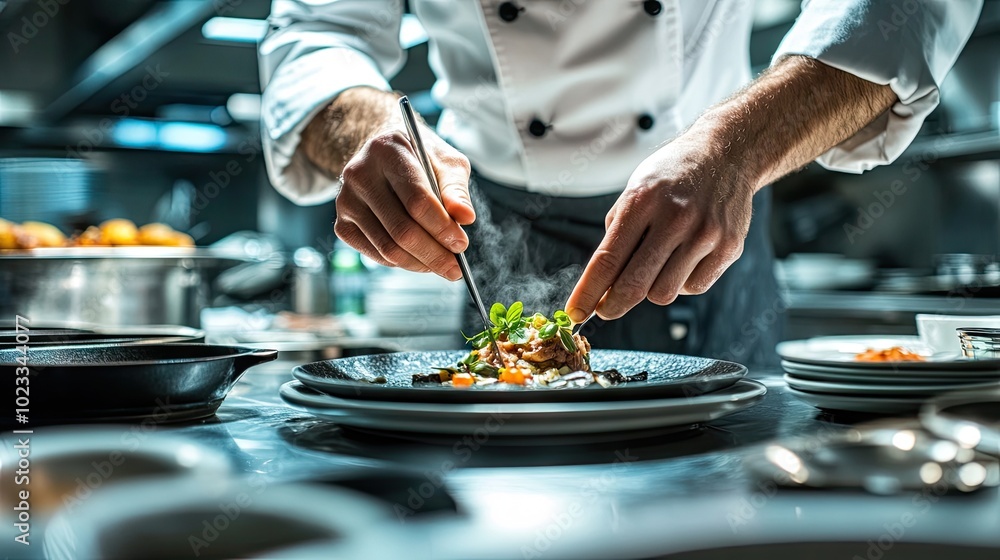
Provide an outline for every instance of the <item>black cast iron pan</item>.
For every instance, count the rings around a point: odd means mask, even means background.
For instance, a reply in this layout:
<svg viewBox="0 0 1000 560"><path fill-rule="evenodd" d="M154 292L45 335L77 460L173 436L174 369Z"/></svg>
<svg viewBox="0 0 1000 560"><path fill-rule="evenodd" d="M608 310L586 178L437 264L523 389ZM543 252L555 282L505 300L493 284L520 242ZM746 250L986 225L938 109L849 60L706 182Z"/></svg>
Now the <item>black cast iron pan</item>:
<svg viewBox="0 0 1000 560"><path fill-rule="evenodd" d="M5 379L9 397L0 408L0 425L11 427L84 422L129 421L171 422L211 416L240 376L249 368L276 359L277 350L203 344L137 344L133 345L90 345L29 347L26 355L18 348L0 348L0 375ZM19 423L16 408L26 408L27 422ZM25 370L18 370L26 356L28 382L20 381Z"/></svg>
<svg viewBox="0 0 1000 560"><path fill-rule="evenodd" d="M37 346L112 344L159 343L200 343L205 341L205 331L184 327L134 327L128 328L120 327L110 331L99 332L77 329L42 329L16 330L0 330L0 348L6 348L25 345L30 347Z"/></svg>

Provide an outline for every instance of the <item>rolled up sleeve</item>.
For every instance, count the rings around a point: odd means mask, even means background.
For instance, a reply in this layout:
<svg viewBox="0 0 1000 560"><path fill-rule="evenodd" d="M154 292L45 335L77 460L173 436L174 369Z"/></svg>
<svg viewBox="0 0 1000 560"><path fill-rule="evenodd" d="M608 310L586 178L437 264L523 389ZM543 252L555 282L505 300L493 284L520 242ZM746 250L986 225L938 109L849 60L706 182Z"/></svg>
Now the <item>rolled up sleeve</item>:
<svg viewBox="0 0 1000 560"><path fill-rule="evenodd" d="M898 102L868 126L818 158L820 164L831 170L859 173L893 161L898 158L917 135L926 117L937 107L940 98L939 87L972 33L982 8L982 0L805 0L802 12L774 55L773 63L788 55L805 55L874 83L889 85L898 97Z"/></svg>
<svg viewBox="0 0 1000 560"><path fill-rule="evenodd" d="M399 45L399 30L403 9L402 0L274 0L269 20L270 30L258 48L262 87L262 142L269 179L278 192L299 205L319 204L333 199L339 191L340 182L311 163L299 147L302 132L314 116L346 89L363 86L390 91L387 78L396 74L405 61L405 53Z"/></svg>

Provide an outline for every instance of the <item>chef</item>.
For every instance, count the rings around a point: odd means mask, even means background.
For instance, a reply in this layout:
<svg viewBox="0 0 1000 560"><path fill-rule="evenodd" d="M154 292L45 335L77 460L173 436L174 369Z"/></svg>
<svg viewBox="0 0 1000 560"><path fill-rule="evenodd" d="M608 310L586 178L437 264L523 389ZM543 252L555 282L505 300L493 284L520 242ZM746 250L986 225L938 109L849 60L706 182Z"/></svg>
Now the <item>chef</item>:
<svg viewBox="0 0 1000 560"><path fill-rule="evenodd" d="M815 160L828 169L859 173L898 158L939 101L939 86L975 27L982 0L808 0L763 74L752 77L748 49L753 7L752 0L410 0L409 5L429 34L429 61L437 79L431 94L444 109L435 130L421 130L445 201L437 202L408 143L396 99L387 82L405 63L398 39L403 0L273 0L269 32L260 47L264 152L271 182L285 196L304 206L337 199L336 235L378 263L460 279L453 253L471 249L473 268L487 299L500 298L511 285L528 306L543 304L554 284L574 321L598 312L587 333L599 347L694 353L755 363L768 362L785 308L776 290L768 232L769 192L763 187Z"/></svg>

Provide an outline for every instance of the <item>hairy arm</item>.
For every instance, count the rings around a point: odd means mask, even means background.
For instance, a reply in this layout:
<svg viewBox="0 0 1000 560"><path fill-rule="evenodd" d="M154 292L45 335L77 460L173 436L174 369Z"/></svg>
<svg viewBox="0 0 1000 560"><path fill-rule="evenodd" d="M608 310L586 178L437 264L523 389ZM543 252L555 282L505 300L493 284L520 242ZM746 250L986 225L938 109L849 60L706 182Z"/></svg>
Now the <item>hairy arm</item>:
<svg viewBox="0 0 1000 560"><path fill-rule="evenodd" d="M574 320L582 320L594 309L605 319L618 318L644 299L664 306L674 301L678 295L703 294L741 254L751 218L753 194L764 186L798 169L862 129L892 106L897 97L889 86L872 83L807 57L788 56L740 92L705 112L690 128L642 162L630 178L622 195L606 217L607 233L565 306Z"/></svg>
<svg viewBox="0 0 1000 560"><path fill-rule="evenodd" d="M403 126L395 94L365 87L347 89L315 116L302 133L300 148L309 160L320 169L334 177L340 177L347 163L371 137L384 128L394 125Z"/></svg>
<svg viewBox="0 0 1000 560"><path fill-rule="evenodd" d="M854 135L890 108L898 98L889 86L872 83L808 57L790 56L783 59L743 90L706 112L694 127L724 143L731 160L749 163L755 191L808 164L820 155Z"/></svg>
<svg viewBox="0 0 1000 560"><path fill-rule="evenodd" d="M451 280L462 278L454 253L464 251L469 239L462 228L476 220L467 189L471 170L468 160L423 124L420 133L436 176L444 203L437 199L410 145L395 94L360 87L346 90L316 115L303 131L300 147L311 162L331 176L342 178L342 187L337 199L337 214L334 231L343 241L379 263L421 272L433 272Z"/></svg>

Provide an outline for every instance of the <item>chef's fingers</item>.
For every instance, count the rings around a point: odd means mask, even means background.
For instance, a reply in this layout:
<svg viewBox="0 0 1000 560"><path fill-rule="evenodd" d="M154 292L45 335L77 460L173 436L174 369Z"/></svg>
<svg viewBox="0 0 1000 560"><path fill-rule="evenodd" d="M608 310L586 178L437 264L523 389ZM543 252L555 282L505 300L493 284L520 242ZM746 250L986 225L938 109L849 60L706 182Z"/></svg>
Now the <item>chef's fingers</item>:
<svg viewBox="0 0 1000 560"><path fill-rule="evenodd" d="M339 238L362 254L368 257L383 266L391 267L396 266L384 258L355 223L348 218L338 217L334 225L334 231Z"/></svg>
<svg viewBox="0 0 1000 560"><path fill-rule="evenodd" d="M617 213L617 208L618 206L617 201L608 212L605 218L605 227L606 231L609 229Z"/></svg>
<svg viewBox="0 0 1000 560"><path fill-rule="evenodd" d="M401 156L401 165L387 166L386 176L393 191L408 214L440 245L453 253L463 252L468 247L468 236L449 214L433 192L416 156L405 149Z"/></svg>
<svg viewBox="0 0 1000 560"><path fill-rule="evenodd" d="M742 240L725 243L702 260L694 269L686 281L680 293L690 295L705 293L742 254L744 245Z"/></svg>
<svg viewBox="0 0 1000 560"><path fill-rule="evenodd" d="M621 273L637 247L648 223L641 208L629 213L628 208L620 208L616 217L611 224L602 242L587 265L580 279L566 303L566 309L572 320L578 322L587 318L596 308L598 303Z"/></svg>
<svg viewBox="0 0 1000 560"><path fill-rule="evenodd" d="M369 216L355 222L366 238L385 261L389 262L391 266L397 267L416 272L429 270L425 265L397 245L373 213Z"/></svg>
<svg viewBox="0 0 1000 560"><path fill-rule="evenodd" d="M689 295L684 289L685 284L695 269L713 250L714 244L710 239L695 239L681 245L673 253L657 276L647 294L647 299L651 302L658 305L668 305L674 301L678 295Z"/></svg>
<svg viewBox="0 0 1000 560"><path fill-rule="evenodd" d="M458 223L462 225L468 225L474 222L476 217L469 192L469 181L471 174L471 165L467 157L445 144L443 148L436 150L431 158L435 171L445 208L450 216ZM456 251L463 251L464 247Z"/></svg>
<svg viewBox="0 0 1000 560"><path fill-rule="evenodd" d="M355 197L353 191L347 191L338 196L337 203L338 221L343 220L354 223L361 231L365 237L384 259L393 265L413 271L423 271L429 269L447 278L452 271L443 267L440 271L422 262L415 256L398 244L386 227L384 219L376 215L374 211L366 202ZM397 219L408 218L403 211L397 210ZM460 276L457 266L453 263L456 273ZM426 236L422 229L416 226Z"/></svg>
<svg viewBox="0 0 1000 560"><path fill-rule="evenodd" d="M388 188L374 188L367 195L370 208L398 248L414 257L436 273L450 280L457 280L462 277L454 253L449 249L442 245L411 217L393 190ZM396 260L391 256L384 253L383 247L375 243L376 246L383 255L391 260Z"/></svg>
<svg viewBox="0 0 1000 560"><path fill-rule="evenodd" d="M373 208L387 205L386 194L397 200L394 206L402 206L405 212L419 223L424 231L430 233L435 240L432 246L445 246L450 251L463 250L468 244L467 236L460 226L450 217L444 207L431 190L425 174L405 135L397 130L373 137L358 154L345 167L343 174L344 189L354 191ZM392 234L394 224L383 221L388 231ZM434 268L433 263L427 262L430 267ZM415 256L419 256L416 251L411 251ZM380 220L385 216L379 214Z"/></svg>
<svg viewBox="0 0 1000 560"><path fill-rule="evenodd" d="M602 318L609 319L619 318L645 299L656 279L679 243L679 239L664 227L651 226L643 238L639 247L632 256L628 263L597 307L597 312Z"/></svg>

